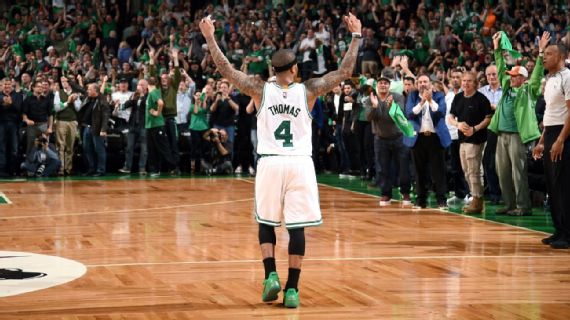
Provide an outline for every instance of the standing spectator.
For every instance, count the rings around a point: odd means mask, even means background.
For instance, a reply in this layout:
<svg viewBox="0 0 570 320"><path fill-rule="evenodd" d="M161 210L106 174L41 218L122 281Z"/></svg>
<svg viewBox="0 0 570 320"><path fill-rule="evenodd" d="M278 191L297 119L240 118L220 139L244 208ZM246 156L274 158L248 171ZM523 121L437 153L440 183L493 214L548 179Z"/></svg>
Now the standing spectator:
<svg viewBox="0 0 570 320"><path fill-rule="evenodd" d="M205 149L203 135L209 128L207 118L208 108L208 104L200 92L195 92L193 98L193 103L191 107L192 115L190 118L191 148L191 173L193 174L198 171L197 164L200 164L204 159Z"/></svg>
<svg viewBox="0 0 570 320"><path fill-rule="evenodd" d="M368 77L374 77L377 73L379 69L378 67L379 61L378 51L380 46L378 40L374 35L374 30L367 28L363 28L363 41L360 48L361 61L361 74L362 74Z"/></svg>
<svg viewBox="0 0 570 320"><path fill-rule="evenodd" d="M180 156L178 144L178 136L176 120L177 112L177 94L182 77L179 66L178 49L171 46L170 55L173 61L174 72L172 76L165 72L160 74L161 90L161 96L164 103L164 109L161 114L164 119L164 130L168 139L169 145L168 149L172 154L170 158L174 159L175 167L173 173L179 173L179 166ZM150 66L149 69L152 76L157 75L155 62L157 55L154 49L149 50L150 61L149 59ZM174 35L171 36L171 41L173 41Z"/></svg>
<svg viewBox="0 0 570 320"><path fill-rule="evenodd" d="M488 129L498 134L496 161L498 175L505 207L497 210L496 214L505 214L517 216L532 214L532 209L528 184L527 167L527 149L526 144L541 137L534 108L540 92L541 79L543 74L542 58L538 57L531 79L527 82L528 72L523 66L514 66L511 71L506 71L506 67L499 42L501 37L501 33L496 33L493 37L495 52L495 59L498 71L499 80L503 89L503 94ZM540 51L544 51L547 44L544 34L539 43Z"/></svg>
<svg viewBox="0 0 570 320"><path fill-rule="evenodd" d="M360 167L360 174L362 179L367 180L371 180L375 177L374 160L374 137L372 133L371 124L370 120L367 118L365 104L369 104L370 94L373 89L370 85L363 85L360 89L357 98L358 103L354 106L354 110L352 114L352 126L351 131L353 132L356 139L356 144Z"/></svg>
<svg viewBox="0 0 570 320"><path fill-rule="evenodd" d="M26 130L27 142L26 154L30 152L35 145L35 140L40 134L44 134L48 136L52 133L53 120L52 107L52 100L51 100L43 94L44 90L42 83L40 81L36 81L33 85L33 95L25 100L23 104L23 120L27 126Z"/></svg>
<svg viewBox="0 0 570 320"><path fill-rule="evenodd" d="M356 142L352 130L352 115L353 109L356 109L358 93L357 91L353 89L353 84L348 81L343 84L342 93L340 97L340 105L338 109L336 121L335 135L337 138L337 144L340 154L341 177L350 177L351 170L353 166L360 163L358 155L355 151L355 146Z"/></svg>
<svg viewBox="0 0 570 320"><path fill-rule="evenodd" d="M13 176L16 172L16 165L18 162L18 149L19 127L22 117L22 108L23 98L21 94L14 91L14 87L12 81L8 78L3 80L2 91L0 94L0 177Z"/></svg>
<svg viewBox="0 0 570 320"><path fill-rule="evenodd" d="M77 113L81 106L81 100L78 93L74 93L68 78L62 76L60 80L62 87L60 90L54 92L54 97L53 102L55 114L55 124L56 146L59 154L59 158L62 163L59 170L58 175L63 176L64 174L71 175L73 166L73 159L75 142L78 132L78 128Z"/></svg>
<svg viewBox="0 0 570 320"><path fill-rule="evenodd" d="M403 134L389 114L391 108L394 107L400 108L403 113L404 98L401 94L389 93L390 79L382 77L378 79L377 88L378 96L370 93L370 101L367 102L366 111L367 118L370 120L374 137L374 150L376 165L380 183L381 195L380 206L385 206L389 205L392 197L392 189L395 184L394 177L399 178L400 193L402 194L402 203L405 205L411 205L410 193L411 185L409 166L410 157L408 148L403 143ZM399 177L394 173L399 172ZM395 163L395 167L391 166Z"/></svg>
<svg viewBox="0 0 570 320"><path fill-rule="evenodd" d="M307 36L302 40L299 46L299 51L302 55L301 74L301 79L304 81L310 78L315 70L316 60L316 39L314 31L311 27L307 32Z"/></svg>
<svg viewBox="0 0 570 320"><path fill-rule="evenodd" d="M454 197L447 200L447 204L451 206L458 206L463 204L467 198L468 190L463 170L461 165L460 152L460 143L459 139L458 128L451 123L450 124L449 116L453 100L461 91L462 78L463 74L462 69L457 68L451 72L451 82L450 80L451 87L445 97L447 109L446 122L452 141L449 150L451 165L451 172L454 189Z"/></svg>
<svg viewBox="0 0 570 320"><path fill-rule="evenodd" d="M177 131L180 137L185 140L184 146L191 147L190 135L189 128L190 114L192 102L192 97L195 91L195 84L192 80L182 68L181 73L185 79L180 82L176 98L177 110L176 122L177 126Z"/></svg>
<svg viewBox="0 0 570 320"><path fill-rule="evenodd" d="M542 243L549 245L554 249L566 249L570 247L570 190L569 186L570 174L570 70L565 67L565 59L569 50L563 45L549 45L545 51L543 46L539 52L539 61L544 54L544 66L548 71L547 81L545 87L544 97L546 102L546 106L544 118L544 130L540 140L534 151L535 159L543 156L543 152L547 153L543 158L548 192L550 196L550 206L552 219L555 230L554 234L542 240Z"/></svg>
<svg viewBox="0 0 570 320"><path fill-rule="evenodd" d="M78 118L81 120L82 130L83 151L87 160L88 169L85 175L91 175L97 177L103 176L106 171L106 151L105 140L107 135L108 123L111 111L109 106L106 101L105 96L99 93L100 89L98 84L92 83L87 86L87 97L84 103L80 108Z"/></svg>
<svg viewBox="0 0 570 320"><path fill-rule="evenodd" d="M495 162L497 143L497 135L489 129L487 135L487 145L486 143L483 159L483 164L490 201L495 204L498 204L501 197L501 191L496 170L496 162ZM490 65L485 69L485 74L488 84L478 90L485 95L490 102L493 113L495 111L503 93L497 72L497 67L494 65Z"/></svg>
<svg viewBox="0 0 570 320"><path fill-rule="evenodd" d="M129 91L129 78L124 77L119 80L118 91L112 93L111 98L114 105L114 109L111 116L116 117L115 129L116 128L120 131L122 131L129 126L127 124L130 118L131 109L125 108L125 103L131 99L133 92ZM103 82L106 82L105 77Z"/></svg>
<svg viewBox="0 0 570 320"><path fill-rule="evenodd" d="M254 170L253 166L251 134L252 120L253 119L252 115L247 112L247 107L252 99L248 96L239 92L238 90L234 90L230 95L239 107L239 111L237 112L236 131L234 138L234 164L236 174L248 172L251 174ZM254 77L261 77L258 75L254 75Z"/></svg>
<svg viewBox="0 0 570 320"><path fill-rule="evenodd" d="M226 80L220 83L219 92L215 92L215 98L214 102L211 106L210 110L212 114L212 124L214 128L220 129L224 129L227 134L230 145L233 145L235 137L235 117L239 109L239 105L230 97L229 84ZM231 154L233 150L228 150Z"/></svg>
<svg viewBox="0 0 570 320"><path fill-rule="evenodd" d="M165 120L162 114L164 106L164 102L161 97L161 90L156 87L156 79L152 77L148 80L148 97L146 103L145 125L148 135L149 168L151 177L159 177L162 159L166 161L171 175L179 175L178 165L172 154L165 130Z"/></svg>
<svg viewBox="0 0 570 320"><path fill-rule="evenodd" d="M476 75L471 72L466 72L462 77L462 84L463 92L456 95L452 103L448 121L452 125L459 129L460 151L461 165L465 174L465 178L469 185L473 198L469 206L464 208L464 212L470 214L480 214L484 208L483 195L484 191L483 182L483 175L481 171L483 152L486 140L487 127L490 121L492 115L492 111L489 100L481 93L477 91L477 82Z"/></svg>
<svg viewBox="0 0 570 320"><path fill-rule="evenodd" d="M251 99L246 108L246 112L252 117L251 124L250 140L252 145L253 167L251 172L250 170L250 175L254 175L257 169L257 163L259 158L259 154L257 152L258 139L257 134L257 117L255 113L256 109L254 103L255 103L253 99Z"/></svg>
<svg viewBox="0 0 570 320"><path fill-rule="evenodd" d="M124 108L130 110L130 115L128 123L127 145L125 161L123 168L119 169L119 172L124 173L132 173L132 166L135 147L138 141L140 147L138 171L140 175L146 175L146 166L148 154L147 143L147 132L145 126L145 120L146 104L148 93L148 84L146 80L143 79L138 82L136 91L129 100L124 103Z"/></svg>
<svg viewBox="0 0 570 320"><path fill-rule="evenodd" d="M417 81L418 91L415 91L410 94L406 103L406 115L411 121L417 134L411 138L405 138L404 143L411 148L416 170L417 197L416 206L420 208L427 208L427 174L431 173L431 179L435 187L436 196L439 208L443 209L447 207L446 200L446 195L447 187L445 169L445 150L451 143L451 138L445 122L446 107L444 94L440 92L435 92L431 83L428 75L420 75Z"/></svg>

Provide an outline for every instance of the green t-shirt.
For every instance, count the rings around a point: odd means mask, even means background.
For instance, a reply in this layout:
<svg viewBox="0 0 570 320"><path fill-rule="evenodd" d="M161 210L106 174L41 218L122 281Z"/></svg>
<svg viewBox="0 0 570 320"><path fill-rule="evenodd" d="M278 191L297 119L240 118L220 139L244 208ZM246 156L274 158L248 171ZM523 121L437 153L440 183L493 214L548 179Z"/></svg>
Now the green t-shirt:
<svg viewBox="0 0 570 320"><path fill-rule="evenodd" d="M250 75L251 74L260 74L264 72L268 67L265 61L265 59L261 59L263 60L259 61L251 62L248 67ZM257 57L261 57L263 58L264 54L264 50L260 50L252 52L247 56Z"/></svg>
<svg viewBox="0 0 570 320"><path fill-rule="evenodd" d="M209 129L207 118L207 111L209 110L199 107L198 108L198 113L193 113L194 107L192 104L190 111L191 110L192 114L189 129L197 131L201 131Z"/></svg>
<svg viewBox="0 0 570 320"><path fill-rule="evenodd" d="M422 64L426 64L430 56L430 54L428 50L422 47L421 48L413 50L414 54L414 58Z"/></svg>
<svg viewBox="0 0 570 320"><path fill-rule="evenodd" d="M104 22L102 25L102 30L103 36L104 38L108 38L111 31L113 31L117 29L117 25L115 21L113 21L110 23Z"/></svg>
<svg viewBox="0 0 570 320"><path fill-rule="evenodd" d="M505 132L514 133L518 132L516 120L514 112L514 104L518 90L514 88L510 88L504 93L504 98L502 103L500 107L499 119L498 124L498 130L501 132Z"/></svg>
<svg viewBox="0 0 570 320"><path fill-rule="evenodd" d="M148 129L157 127L164 126L165 122L162 113L158 116L153 116L150 112L151 109L158 110L158 101L162 99L161 97L161 93L160 89L155 88L155 89L151 91L148 95L146 105L145 129Z"/></svg>

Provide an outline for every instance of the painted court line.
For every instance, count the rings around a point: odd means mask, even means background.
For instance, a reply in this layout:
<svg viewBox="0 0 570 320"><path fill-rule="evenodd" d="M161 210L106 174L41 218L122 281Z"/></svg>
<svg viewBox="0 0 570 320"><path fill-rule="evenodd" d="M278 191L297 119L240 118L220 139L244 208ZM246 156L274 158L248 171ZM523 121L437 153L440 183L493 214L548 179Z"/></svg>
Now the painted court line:
<svg viewBox="0 0 570 320"><path fill-rule="evenodd" d="M461 259L559 259L561 258L570 260L570 255L551 255L541 256L537 255L525 256L503 256L491 255L487 256L467 255L463 256L459 255L457 256L397 256L375 257L357 257L335 258L304 258L303 261L327 261L331 262L338 261L378 261L401 260L430 260L434 259L438 260ZM101 267L145 266L178 265L187 265L192 264L197 265L222 264L260 263L259 259L246 259L242 260L205 261L189 261L167 262L151 262L104 264L97 264L85 265L90 268ZM276 262L286 262L286 259L277 259Z"/></svg>
<svg viewBox="0 0 570 320"><path fill-rule="evenodd" d="M49 215L20 216L6 217L1 218L4 220L28 219L35 218L49 218L58 217L79 216L99 214L118 213L126 213L143 212L157 210L166 210L173 209L215 205L228 204L240 202L246 202L253 201L253 198L248 198L244 199L213 202L196 204L181 205L171 206L158 207L146 208L135 209L113 210L94 211L90 212L68 213Z"/></svg>

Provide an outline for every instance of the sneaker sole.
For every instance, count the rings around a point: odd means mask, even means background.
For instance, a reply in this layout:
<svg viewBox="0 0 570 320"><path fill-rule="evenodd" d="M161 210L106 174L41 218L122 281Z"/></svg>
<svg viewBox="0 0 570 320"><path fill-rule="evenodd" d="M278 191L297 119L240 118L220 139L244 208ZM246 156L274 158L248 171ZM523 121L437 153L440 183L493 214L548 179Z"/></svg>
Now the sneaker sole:
<svg viewBox="0 0 570 320"><path fill-rule="evenodd" d="M285 307L290 308L297 308L299 304L297 302L293 302L289 303L285 302L284 305Z"/></svg>

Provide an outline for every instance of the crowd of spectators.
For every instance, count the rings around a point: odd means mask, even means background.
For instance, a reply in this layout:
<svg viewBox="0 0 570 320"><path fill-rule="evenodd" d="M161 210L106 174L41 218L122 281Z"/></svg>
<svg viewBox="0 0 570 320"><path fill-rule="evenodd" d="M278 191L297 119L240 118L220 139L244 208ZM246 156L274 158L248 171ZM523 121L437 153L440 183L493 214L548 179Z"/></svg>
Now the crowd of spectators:
<svg viewBox="0 0 570 320"><path fill-rule="evenodd" d="M276 49L287 48L296 51L301 81L335 70L342 60L352 36L342 23L342 15L351 12L360 18L363 28L358 60L352 78L316 102L314 110L314 162L318 171L338 172L343 177L360 176L381 187L384 203L390 200L389 190L399 182L404 198L408 199L411 180L432 181L442 206L449 189L455 192L454 202L468 200L470 183L465 182L459 151L462 137L448 120L449 143L442 143L442 154L431 152L431 141L422 154L409 151L414 143L394 144L391 140L400 132L384 127L387 115L371 112L372 105L383 105L389 91L405 113L410 100L424 101L417 91L430 87L434 98L450 111L454 96L462 91L462 76L469 73L476 87L488 98L493 111L500 99L493 36L502 30L518 54L507 55L504 62L508 67L523 66L529 78L537 63L540 38L544 31L550 34L549 42L570 44L568 4L564 1L393 1L386 0L362 1L191 1L173 0L141 1L30 0L26 1L3 1L0 5L0 174L5 177L20 175L36 176L85 174L98 176L113 172L159 175L162 170L176 176L182 172L214 174L221 173L255 173L256 126L253 102L221 78L198 27L198 21L209 14L215 21L217 41L235 68L266 80L272 77L270 56ZM486 150L484 155L485 193L498 203L500 188L495 168L495 150ZM426 171L447 171L445 158L451 168L445 182L439 174L428 178ZM487 142L487 149L496 148L496 137ZM381 101L370 102L371 90ZM423 162L415 169L412 159ZM537 107L539 123L542 115Z"/></svg>

